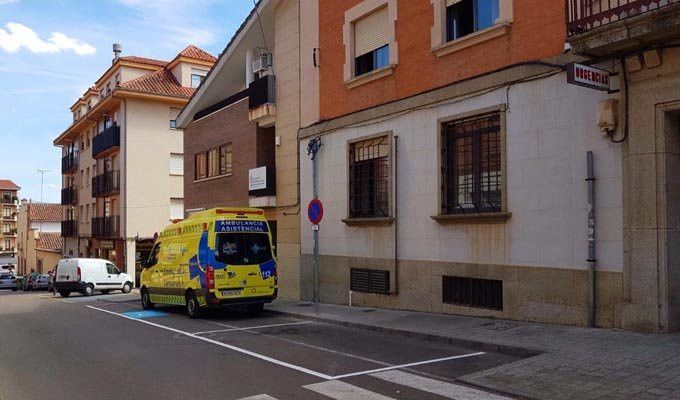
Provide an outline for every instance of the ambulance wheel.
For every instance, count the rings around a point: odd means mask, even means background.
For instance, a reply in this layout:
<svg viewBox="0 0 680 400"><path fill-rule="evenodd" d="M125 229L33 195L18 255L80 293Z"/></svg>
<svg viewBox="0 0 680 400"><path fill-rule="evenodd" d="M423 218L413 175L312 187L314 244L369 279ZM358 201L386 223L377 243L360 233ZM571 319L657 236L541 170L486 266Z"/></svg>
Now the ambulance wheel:
<svg viewBox="0 0 680 400"><path fill-rule="evenodd" d="M253 315L257 315L263 311L264 307L264 303L258 303L256 304L250 304L246 305L248 314Z"/></svg>
<svg viewBox="0 0 680 400"><path fill-rule="evenodd" d="M127 294L131 292L132 288L132 286L130 282L126 282L123 287L122 289L122 293Z"/></svg>
<svg viewBox="0 0 680 400"><path fill-rule="evenodd" d="M150 297L147 290L143 289L141 298L142 306L144 310L149 310L154 309L155 305L152 301L151 303Z"/></svg>
<svg viewBox="0 0 680 400"><path fill-rule="evenodd" d="M83 294L85 296L92 296L94 293L94 288L92 284L88 284L85 288Z"/></svg>
<svg viewBox="0 0 680 400"><path fill-rule="evenodd" d="M189 292L186 296L186 308L187 314L190 319L196 319L200 317L201 311L199 303L196 296L193 292Z"/></svg>

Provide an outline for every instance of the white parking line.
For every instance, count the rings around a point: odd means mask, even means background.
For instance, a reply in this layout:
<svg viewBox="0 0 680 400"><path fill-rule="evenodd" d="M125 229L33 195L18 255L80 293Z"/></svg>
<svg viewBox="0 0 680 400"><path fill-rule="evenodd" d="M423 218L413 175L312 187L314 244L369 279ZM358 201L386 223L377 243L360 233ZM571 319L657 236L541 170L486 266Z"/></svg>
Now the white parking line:
<svg viewBox="0 0 680 400"><path fill-rule="evenodd" d="M464 400L510 400L510 398L493 394L480 390L468 387L431 379L401 371L388 371L372 374L370 376L396 384L435 394L449 399Z"/></svg>
<svg viewBox="0 0 680 400"><path fill-rule="evenodd" d="M88 305L87 307L98 311L110 314L133 321L145 324L166 330L209 343L235 351L244 354L284 367L308 374L323 379L333 379L331 376L324 374L299 366L282 361L257 353L244 349L221 342L187 332L141 319L136 319L114 312Z"/></svg>
<svg viewBox="0 0 680 400"><path fill-rule="evenodd" d="M461 355L454 356L435 359L398 365L370 370L363 371L335 376L334 375L333 379L341 379L355 376L371 374L386 371L405 368L446 361L465 358L472 357L485 354L484 352L478 352L476 353L472 353Z"/></svg>
<svg viewBox="0 0 680 400"><path fill-rule="evenodd" d="M263 325L259 326L245 327L234 328L218 330L195 332L192 334L198 335L214 333L228 332L237 331L243 331L259 329L274 327L288 326L293 325L299 325L310 324L314 321L304 321L302 322L285 323L277 324Z"/></svg>
<svg viewBox="0 0 680 400"><path fill-rule="evenodd" d="M477 356L485 353L479 352L435 359L380 368L333 376L325 374L300 366L283 361L261 354L199 335L141 319L134 318L118 313L89 305L85 307L98 311L106 313L137 322L152 326L189 337L225 348L284 367L308 374L326 380L332 380L375 373L380 372L434 363Z"/></svg>
<svg viewBox="0 0 680 400"><path fill-rule="evenodd" d="M246 398L242 398L238 400L277 400L277 399L273 397L266 394L262 394L258 395L252 396Z"/></svg>

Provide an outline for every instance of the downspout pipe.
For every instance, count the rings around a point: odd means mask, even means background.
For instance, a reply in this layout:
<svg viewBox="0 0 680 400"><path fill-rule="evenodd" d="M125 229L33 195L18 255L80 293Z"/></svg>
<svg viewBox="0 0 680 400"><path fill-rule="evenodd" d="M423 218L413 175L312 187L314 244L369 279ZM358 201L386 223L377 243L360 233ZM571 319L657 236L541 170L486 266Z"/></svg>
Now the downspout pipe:
<svg viewBox="0 0 680 400"><path fill-rule="evenodd" d="M595 293L595 274L597 262L596 253L596 229L595 206L595 183L593 153L592 151L587 151L587 192L588 200L587 209L588 231L588 237L587 241L588 247L588 259L587 257L588 266L588 327L591 328L595 327L596 294Z"/></svg>
<svg viewBox="0 0 680 400"><path fill-rule="evenodd" d="M398 157L399 153L398 148L398 142L399 136L395 134L394 139L394 213L394 264L395 286L392 294L399 294L399 279L398 238L399 215L398 214L398 198L399 200L398 191Z"/></svg>

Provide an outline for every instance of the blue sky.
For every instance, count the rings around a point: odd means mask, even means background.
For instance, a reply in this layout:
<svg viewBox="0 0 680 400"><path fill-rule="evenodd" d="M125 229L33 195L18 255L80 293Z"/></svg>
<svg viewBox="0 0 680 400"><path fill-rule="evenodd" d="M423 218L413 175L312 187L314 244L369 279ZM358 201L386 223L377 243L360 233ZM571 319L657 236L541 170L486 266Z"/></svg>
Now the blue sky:
<svg viewBox="0 0 680 400"><path fill-rule="evenodd" d="M45 175L44 201L59 202L61 185L60 164L60 152L51 142L73 121L68 107L110 66L112 55L111 45L115 42L122 43L124 55L134 55L169 60L188 44L194 44L215 55L222 51L253 5L251 0L0 0L0 132L0 179L11 179L21 187L20 197L30 198L38 202L40 198L40 176L36 169L52 170Z"/></svg>

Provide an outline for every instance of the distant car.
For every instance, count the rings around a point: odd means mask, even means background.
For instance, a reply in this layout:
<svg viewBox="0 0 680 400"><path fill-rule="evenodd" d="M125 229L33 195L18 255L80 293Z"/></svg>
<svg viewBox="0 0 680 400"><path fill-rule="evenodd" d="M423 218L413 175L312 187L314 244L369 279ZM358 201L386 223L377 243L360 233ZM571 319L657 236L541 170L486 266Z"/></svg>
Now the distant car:
<svg viewBox="0 0 680 400"><path fill-rule="evenodd" d="M37 276L35 281L34 282L32 287L31 290L46 290L49 288L49 284L50 276L45 274L42 274Z"/></svg>
<svg viewBox="0 0 680 400"><path fill-rule="evenodd" d="M25 279L23 287L23 291L28 291L32 290L38 275L36 274L32 274L34 275L30 275Z"/></svg>
<svg viewBox="0 0 680 400"><path fill-rule="evenodd" d="M17 284L17 280L15 276L8 274L4 274L0 275L0 290L5 289L3 290L8 290L17 291L18 286Z"/></svg>

